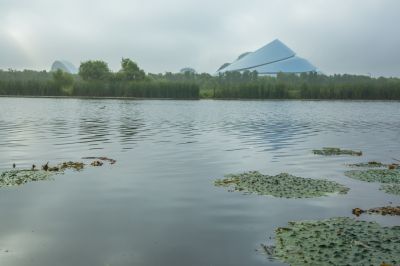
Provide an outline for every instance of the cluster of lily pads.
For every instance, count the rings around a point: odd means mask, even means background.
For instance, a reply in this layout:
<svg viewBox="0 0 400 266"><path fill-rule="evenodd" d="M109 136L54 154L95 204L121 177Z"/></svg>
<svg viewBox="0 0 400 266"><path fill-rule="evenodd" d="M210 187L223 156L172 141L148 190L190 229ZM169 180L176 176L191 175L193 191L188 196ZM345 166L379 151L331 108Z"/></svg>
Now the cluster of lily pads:
<svg viewBox="0 0 400 266"><path fill-rule="evenodd" d="M45 171L41 170L36 170L26 169L18 170L12 169L14 170L5 171L1 173L0 178L0 187L13 186L17 186L22 185L29 182L36 181L49 180L53 174L50 172Z"/></svg>
<svg viewBox="0 0 400 266"><path fill-rule="evenodd" d="M398 163L386 164L380 162L374 161L370 161L365 163L363 162L361 163L349 164L350 167L375 168L375 169L352 170L344 172L346 176L355 179L368 182L378 182L382 184L380 189L387 193L396 195L400 195L400 166ZM325 147L320 150L313 150L314 155L315 154L328 156L333 155L347 155L360 156L362 155L362 151L347 150L338 148ZM380 168L387 168L385 169L378 169Z"/></svg>
<svg viewBox="0 0 400 266"><path fill-rule="evenodd" d="M321 179L316 179L299 177L285 173L281 173L277 175L265 175L255 171L238 174L227 175L225 179L218 179L214 182L216 186L232 187L236 191L240 191L259 194L260 195L271 195L276 197L295 198L306 198L323 196L329 193L335 193L346 194L349 189L346 187L333 181Z"/></svg>
<svg viewBox="0 0 400 266"><path fill-rule="evenodd" d="M276 229L275 246L269 246L263 245L265 251L274 258L293 265L396 265L400 263L400 227L381 227L378 223L360 221L350 218L332 218L327 220L290 222L288 227ZM240 191L262 195L271 195L276 197L295 198L305 198L322 196L332 193L346 194L349 188L332 181L320 179L303 178L284 173L276 175L267 175L255 171L239 174L231 174L215 181L215 186L230 187L235 191ZM346 176L363 181L382 183L381 189L392 194L400 195L400 166L396 164L386 164L374 161L364 163L348 164L352 167L368 168L348 171L344 172ZM353 209L353 214L358 216L363 213L386 215L400 215L400 207L387 206L365 210L358 208ZM313 150L314 154L327 156L342 155L361 156L363 152L336 148L323 148L319 150Z"/></svg>
<svg viewBox="0 0 400 266"><path fill-rule="evenodd" d="M34 165L29 169L15 169L15 164L13 165L14 169L8 170L1 173L0 178L0 187L13 186L17 186L25 184L29 182L37 181L50 180L55 175L64 173L66 169L71 169L79 171L85 168L86 164L82 162L78 162L68 161L69 162L64 162L51 166L48 161L46 164L42 165L41 169L36 169L36 166ZM110 159L106 157L85 157L84 159L92 158L96 159L89 165L95 166L99 166L103 165L103 161L107 161L111 164L114 164L116 162L114 159Z"/></svg>
<svg viewBox="0 0 400 266"><path fill-rule="evenodd" d="M397 184L393 183L391 184L382 184L380 188L382 190L389 194L398 195L400 196L400 184Z"/></svg>
<svg viewBox="0 0 400 266"><path fill-rule="evenodd" d="M382 184L380 189L387 193L396 195L400 195L400 169L399 168L395 169L376 169L358 170L354 170L346 171L345 174L348 177L359 180L369 182L378 182Z"/></svg>
<svg viewBox="0 0 400 266"><path fill-rule="evenodd" d="M381 227L378 223L372 222L358 221L350 218L345 217L316 221L307 221L289 222L288 226L276 229L276 246L269 248L267 246L266 250L273 257L292 265L396 265L400 263L400 226L390 227Z"/></svg>

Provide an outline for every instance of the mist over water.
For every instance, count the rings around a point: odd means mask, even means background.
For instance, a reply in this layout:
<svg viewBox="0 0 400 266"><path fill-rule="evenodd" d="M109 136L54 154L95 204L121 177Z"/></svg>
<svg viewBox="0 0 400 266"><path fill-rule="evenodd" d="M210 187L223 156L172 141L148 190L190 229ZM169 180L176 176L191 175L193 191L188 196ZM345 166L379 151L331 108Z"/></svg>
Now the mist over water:
<svg viewBox="0 0 400 266"><path fill-rule="evenodd" d="M282 265L267 259L259 250L261 243L273 244L274 229L292 220L317 219L351 215L352 207L368 208L400 203L400 198L378 190L379 184L361 182L344 177L347 163L374 161L392 162L394 158L400 159L400 102L328 101L215 101L101 100L0 98L0 171L10 169L13 163L20 167L65 161L78 161L87 156L106 156L117 160L116 164L57 175L52 181L32 182L21 187L0 188L0 211L2 215L0 226L0 265L263 265ZM349 194L309 199L286 199L229 192L223 188L213 187L214 180L230 173L236 173L255 170L268 174L286 172L305 177L330 179L350 187ZM363 157L326 157L313 155L310 150L327 146L363 150ZM373 220L385 225L399 224L395 217L363 216L359 219Z"/></svg>

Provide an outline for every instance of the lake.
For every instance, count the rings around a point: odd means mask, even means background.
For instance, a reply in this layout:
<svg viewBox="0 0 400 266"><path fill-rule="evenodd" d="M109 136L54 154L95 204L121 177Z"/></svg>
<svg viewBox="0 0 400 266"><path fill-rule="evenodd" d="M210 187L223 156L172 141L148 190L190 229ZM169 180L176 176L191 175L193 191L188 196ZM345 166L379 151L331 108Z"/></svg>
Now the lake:
<svg viewBox="0 0 400 266"><path fill-rule="evenodd" d="M306 220L345 216L352 217L351 209L357 207L368 208L400 203L400 197L387 194L379 190L379 184L362 182L345 177L343 171L351 169L345 164L372 161L393 162L393 158L400 159L400 102L360 101L224 101L202 100L198 101L14 98L0 98L0 171L11 169L14 162L19 167L29 168L33 163L39 166L48 161L53 164L64 161L80 161L87 156L105 156L118 160L112 165L106 163L101 167L90 167L80 172L68 171L49 181L32 182L21 186L0 188L0 265L59 265L285 265L276 261L270 261L260 250L260 243L273 244L274 230L292 220ZM286 172L303 177L326 178L348 186L350 190L348 194L306 199L282 199L269 196L249 195L214 186L214 180L230 173L237 173L255 170L267 174ZM328 146L363 150L363 157L334 156L328 157L313 155L312 150ZM362 215L359 219L377 221L383 225L400 225L398 217L385 217L374 215Z"/></svg>

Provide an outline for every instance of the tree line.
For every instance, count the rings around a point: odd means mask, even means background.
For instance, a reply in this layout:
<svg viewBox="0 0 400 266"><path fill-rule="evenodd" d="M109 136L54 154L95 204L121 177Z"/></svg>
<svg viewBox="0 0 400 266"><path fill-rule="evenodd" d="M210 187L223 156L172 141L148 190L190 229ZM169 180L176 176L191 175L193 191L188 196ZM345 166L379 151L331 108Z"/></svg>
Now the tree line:
<svg viewBox="0 0 400 266"><path fill-rule="evenodd" d="M287 73L279 73L273 76L260 76L255 72L245 71L243 72L227 72L214 76L208 74L184 73L174 74L170 73L154 75L158 79L170 81L180 81L187 80L199 85L201 98L250 99L329 99L372 100L400 100L400 78L387 78L383 77L375 78L369 76L344 74L326 75L314 72L297 74Z"/></svg>
<svg viewBox="0 0 400 266"><path fill-rule="evenodd" d="M136 63L124 57L121 62L121 69L115 73L110 70L106 62L97 60L91 60L81 63L78 75L72 75L60 70L53 72L27 70L23 71L10 70L6 71L0 71L0 95L78 96L119 97L164 98L174 98L191 99L204 98L227 99L329 99L400 100L400 78L386 78L382 77L376 78L360 75L326 75L314 72L298 74L279 73L274 76L261 76L254 72L247 71L241 72L228 72L217 75L212 75L205 73L195 73L189 71L182 73L146 74Z"/></svg>
<svg viewBox="0 0 400 266"><path fill-rule="evenodd" d="M184 80L173 82L169 82L161 80L153 80L134 62L127 58L123 58L121 62L121 68L118 72L114 73L110 70L106 62L98 60L91 60L81 63L79 69L79 73L75 75L59 70L53 72L24 70L20 71L11 70L5 71L0 71L0 95L33 96L71 96L104 97L127 97L150 98L199 99L199 86L193 82Z"/></svg>

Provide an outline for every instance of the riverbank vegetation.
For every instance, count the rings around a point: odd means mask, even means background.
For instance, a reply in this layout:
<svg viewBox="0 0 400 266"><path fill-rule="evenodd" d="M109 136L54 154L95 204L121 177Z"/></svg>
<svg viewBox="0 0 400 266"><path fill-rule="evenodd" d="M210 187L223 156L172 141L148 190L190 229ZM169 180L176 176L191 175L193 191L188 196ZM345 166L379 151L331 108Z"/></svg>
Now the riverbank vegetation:
<svg viewBox="0 0 400 266"><path fill-rule="evenodd" d="M256 72L229 72L218 75L212 75L205 73L198 74L193 72L156 74L146 73L132 60L123 57L121 64L121 69L117 72L112 72L108 67L107 63L99 60L82 62L77 75L72 75L61 71L53 72L24 70L20 71L11 70L5 71L0 71L0 95L49 96L83 96L106 97L169 98L195 99L200 98L229 99L340 99L363 100L400 100L400 78L373 78L368 76L354 75L327 75L316 73L290 74L280 73L275 76L258 76Z"/></svg>

